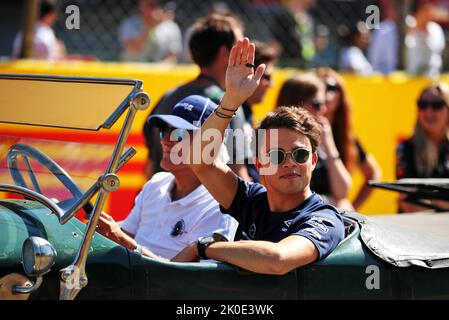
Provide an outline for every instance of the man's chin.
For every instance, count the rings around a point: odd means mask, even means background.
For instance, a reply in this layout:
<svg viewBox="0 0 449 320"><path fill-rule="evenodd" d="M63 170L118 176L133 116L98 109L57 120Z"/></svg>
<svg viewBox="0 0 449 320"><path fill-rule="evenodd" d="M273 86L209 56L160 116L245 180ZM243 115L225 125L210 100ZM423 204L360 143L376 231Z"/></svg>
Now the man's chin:
<svg viewBox="0 0 449 320"><path fill-rule="evenodd" d="M182 164L175 164L168 160L162 160L160 163L160 167L165 170L169 172L177 171L181 171L188 170L189 168L186 164L180 163Z"/></svg>
<svg viewBox="0 0 449 320"><path fill-rule="evenodd" d="M304 188L302 188L299 186L289 186L287 187L281 188L281 193L285 195L294 195L303 192Z"/></svg>

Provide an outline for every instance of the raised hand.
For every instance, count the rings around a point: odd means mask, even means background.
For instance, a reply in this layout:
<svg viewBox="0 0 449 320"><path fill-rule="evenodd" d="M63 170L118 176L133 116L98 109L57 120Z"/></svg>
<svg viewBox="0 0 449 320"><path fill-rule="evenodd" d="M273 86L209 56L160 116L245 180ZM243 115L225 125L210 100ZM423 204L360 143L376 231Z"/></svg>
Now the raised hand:
<svg viewBox="0 0 449 320"><path fill-rule="evenodd" d="M266 68L265 64L259 65L255 71L253 67L254 63L255 45L250 42L248 38L244 38L243 40L239 40L232 48L230 53L228 66L226 73L226 92L222 101L222 105L229 108L236 108L244 102L253 94L260 82L260 80L264 73Z"/></svg>

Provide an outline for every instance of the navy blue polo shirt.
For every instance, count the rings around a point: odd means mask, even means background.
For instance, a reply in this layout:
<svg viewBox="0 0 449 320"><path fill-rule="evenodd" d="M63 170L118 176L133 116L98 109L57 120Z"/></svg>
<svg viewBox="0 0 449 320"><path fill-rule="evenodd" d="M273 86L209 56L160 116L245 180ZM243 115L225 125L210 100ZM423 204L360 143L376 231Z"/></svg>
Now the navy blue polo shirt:
<svg viewBox="0 0 449 320"><path fill-rule="evenodd" d="M314 193L299 205L295 208L286 212L271 212L269 207L266 188L262 185L257 183L247 183L238 177L238 189L235 197L229 209L227 210L220 206L221 211L234 217L239 223L235 237L235 241L242 240L262 240L266 241L277 242L291 235L300 235L310 240L315 246L319 253L319 259L326 257L338 244L344 237L344 225L341 217L336 208L324 202L318 195Z"/></svg>

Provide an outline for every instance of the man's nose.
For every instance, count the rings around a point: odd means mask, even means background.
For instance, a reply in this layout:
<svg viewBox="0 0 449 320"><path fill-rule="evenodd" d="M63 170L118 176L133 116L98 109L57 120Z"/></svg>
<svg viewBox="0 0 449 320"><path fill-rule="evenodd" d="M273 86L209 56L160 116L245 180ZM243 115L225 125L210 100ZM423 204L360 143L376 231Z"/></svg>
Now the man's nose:
<svg viewBox="0 0 449 320"><path fill-rule="evenodd" d="M293 167L297 166L297 163L294 161L292 153L287 153L289 154L286 154L285 158L282 164L285 167Z"/></svg>
<svg viewBox="0 0 449 320"><path fill-rule="evenodd" d="M160 140L162 145L170 146L174 144L174 142L170 140L171 132L167 132L167 133L164 134L166 135L161 136Z"/></svg>

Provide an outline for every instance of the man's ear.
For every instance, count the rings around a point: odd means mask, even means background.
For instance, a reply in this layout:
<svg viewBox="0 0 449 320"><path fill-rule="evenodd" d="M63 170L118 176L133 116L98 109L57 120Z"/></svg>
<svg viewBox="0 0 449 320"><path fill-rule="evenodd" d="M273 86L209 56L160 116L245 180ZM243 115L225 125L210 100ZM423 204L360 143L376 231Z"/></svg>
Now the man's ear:
<svg viewBox="0 0 449 320"><path fill-rule="evenodd" d="M312 166L313 166L312 170L314 170L318 160L318 155L316 151L312 153Z"/></svg>

